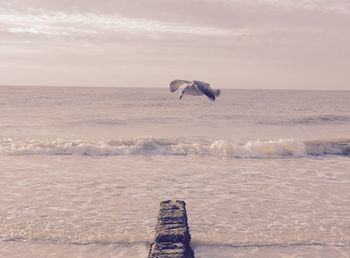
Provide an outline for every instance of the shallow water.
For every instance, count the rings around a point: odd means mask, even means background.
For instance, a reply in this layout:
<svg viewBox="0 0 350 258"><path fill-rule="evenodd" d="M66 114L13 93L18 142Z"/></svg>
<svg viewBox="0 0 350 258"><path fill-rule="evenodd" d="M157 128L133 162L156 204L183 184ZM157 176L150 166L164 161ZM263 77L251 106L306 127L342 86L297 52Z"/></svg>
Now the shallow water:
<svg viewBox="0 0 350 258"><path fill-rule="evenodd" d="M183 99L180 103L175 96L161 90L124 89L32 88L1 88L0 162L0 257L146 257L149 245L152 241L160 201L166 199L184 199L187 204L193 246L197 257L350 257L350 161L349 157L350 115L349 92L227 91L214 104L203 98Z"/></svg>

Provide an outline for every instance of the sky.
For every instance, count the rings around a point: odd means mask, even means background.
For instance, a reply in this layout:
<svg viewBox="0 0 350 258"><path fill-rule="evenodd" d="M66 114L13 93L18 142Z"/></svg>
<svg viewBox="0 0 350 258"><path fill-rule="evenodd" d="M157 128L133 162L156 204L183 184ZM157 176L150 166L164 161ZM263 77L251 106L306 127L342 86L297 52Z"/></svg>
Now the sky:
<svg viewBox="0 0 350 258"><path fill-rule="evenodd" d="M217 88L252 89L301 89L350 90L350 0L138 0L7 0L0 2L0 85L67 86L150 87L168 87L171 80L175 79L198 80L205 81Z"/></svg>

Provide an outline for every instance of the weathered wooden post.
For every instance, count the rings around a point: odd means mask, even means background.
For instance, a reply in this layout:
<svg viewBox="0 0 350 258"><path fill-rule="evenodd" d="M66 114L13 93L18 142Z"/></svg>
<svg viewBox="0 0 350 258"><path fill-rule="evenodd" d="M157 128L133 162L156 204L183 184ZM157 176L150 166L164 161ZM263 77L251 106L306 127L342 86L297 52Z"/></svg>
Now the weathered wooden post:
<svg viewBox="0 0 350 258"><path fill-rule="evenodd" d="M151 246L148 257L151 258L194 258L194 253L190 245L191 236L190 236L187 217L186 210L185 206L186 206L185 202L177 200L175 201L168 200L160 203L160 210L158 218L158 223L156 227L155 241Z"/></svg>

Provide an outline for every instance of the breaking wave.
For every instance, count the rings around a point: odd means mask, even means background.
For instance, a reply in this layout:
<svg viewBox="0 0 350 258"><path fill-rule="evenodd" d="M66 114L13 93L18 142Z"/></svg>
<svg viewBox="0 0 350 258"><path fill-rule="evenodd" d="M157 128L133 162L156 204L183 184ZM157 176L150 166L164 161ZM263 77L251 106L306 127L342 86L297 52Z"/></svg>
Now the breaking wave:
<svg viewBox="0 0 350 258"><path fill-rule="evenodd" d="M96 156L119 155L188 155L239 158L263 158L296 157L334 155L350 156L350 139L327 141L301 141L292 139L262 140L254 140L243 143L237 143L227 140L199 140L193 141L180 139L170 140L148 137L129 140L103 141L71 140L73 141L58 139L53 140L43 139L32 139L16 140L7 138L0 141L0 155L79 155Z"/></svg>

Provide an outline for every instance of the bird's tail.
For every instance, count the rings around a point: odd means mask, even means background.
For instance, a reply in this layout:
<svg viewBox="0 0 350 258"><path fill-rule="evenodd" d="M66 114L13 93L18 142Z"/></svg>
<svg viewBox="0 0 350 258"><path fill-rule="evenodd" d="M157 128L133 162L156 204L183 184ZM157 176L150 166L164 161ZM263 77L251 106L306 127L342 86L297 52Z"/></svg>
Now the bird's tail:
<svg viewBox="0 0 350 258"><path fill-rule="evenodd" d="M221 92L221 90L220 89L217 89L213 90L213 92L216 97L220 96Z"/></svg>

